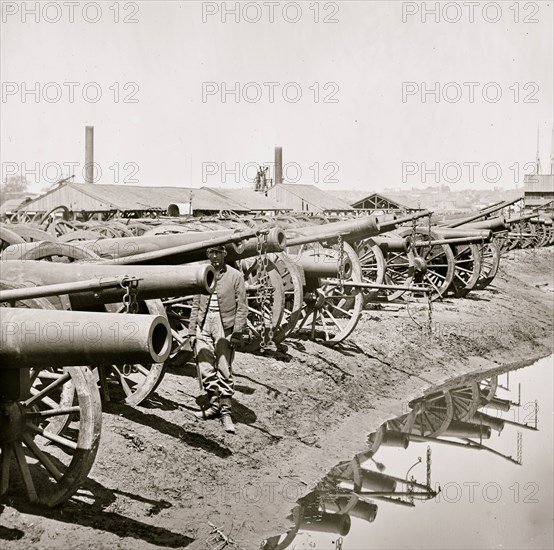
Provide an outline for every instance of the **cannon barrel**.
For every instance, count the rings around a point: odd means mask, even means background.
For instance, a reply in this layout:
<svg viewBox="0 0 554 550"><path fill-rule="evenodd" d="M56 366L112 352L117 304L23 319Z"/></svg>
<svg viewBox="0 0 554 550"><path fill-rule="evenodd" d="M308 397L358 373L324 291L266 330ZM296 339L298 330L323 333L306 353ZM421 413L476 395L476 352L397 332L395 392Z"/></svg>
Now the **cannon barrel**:
<svg viewBox="0 0 554 550"><path fill-rule="evenodd" d="M303 517L299 525L300 530L330 533L345 536L350 532L351 522L349 515L345 514L338 514L323 512L315 518Z"/></svg>
<svg viewBox="0 0 554 550"><path fill-rule="evenodd" d="M506 225L510 225L524 221L528 221L538 217L538 213L532 213L530 214L524 214L506 219Z"/></svg>
<svg viewBox="0 0 554 550"><path fill-rule="evenodd" d="M489 415L481 412L476 412L473 419L477 421L490 427L499 433L504 429L505 421L501 418Z"/></svg>
<svg viewBox="0 0 554 550"><path fill-rule="evenodd" d="M168 358L171 346L170 329L167 319L161 316L133 314L120 314L17 308L2 308L0 328L0 362L3 368L58 367L81 365L93 366L110 364L161 363Z"/></svg>
<svg viewBox="0 0 554 550"><path fill-rule="evenodd" d="M236 258L244 258L248 257L243 254L244 246L243 242L252 239L257 239L259 235L265 234L269 235L273 229L268 227L237 232L229 231L227 234L204 240L154 251L141 253L102 263L116 263L120 265L146 265L150 264L159 265L172 265L200 261L206 258L206 252L208 248L215 246L223 246L227 247L233 243L241 245L235 250L231 250L231 254ZM249 246L249 252L252 256L257 254L257 247ZM280 250L284 249L279 246Z"/></svg>
<svg viewBox="0 0 554 550"><path fill-rule="evenodd" d="M381 230L381 232L386 232L391 231L395 229L399 226L412 221L420 218L425 217L432 215L432 211L424 210L404 217L391 220L380 220L378 219Z"/></svg>
<svg viewBox="0 0 554 550"><path fill-rule="evenodd" d="M358 491L362 494L372 492L391 492L395 491L397 483L393 478L381 473L360 468L361 484ZM340 488L352 491L356 490L355 484L351 479L343 478L339 484Z"/></svg>
<svg viewBox="0 0 554 550"><path fill-rule="evenodd" d="M314 249L302 250L297 256L289 257L292 262L302 269L306 278L338 277L341 265L340 253L334 249L322 248L318 247ZM343 276L347 279L352 275L352 264L348 256L344 255L342 261Z"/></svg>
<svg viewBox="0 0 554 550"><path fill-rule="evenodd" d="M281 228L273 227L268 232L264 244L266 253L276 253L281 252L285 249L287 241L285 233ZM228 251L226 259L227 262L231 262L256 256L259 253L258 250L260 243L257 238L249 239L242 242L242 250L232 251Z"/></svg>
<svg viewBox="0 0 554 550"><path fill-rule="evenodd" d="M103 258L96 263L128 265L135 264L172 265L206 260L206 250L212 246L225 246L228 253L233 254L240 254L243 250L242 240L253 238L256 234L254 230L250 230L246 232L237 233L232 231L196 232L140 237L129 237L110 239L101 239L94 241L77 241L69 243L59 243L59 255L64 255L64 247L70 246L93 253ZM39 242L14 244L7 247L2 253L2 259L10 260L21 259L40 259L42 251L47 250L49 255L56 254L56 243L46 242Z"/></svg>
<svg viewBox="0 0 554 550"><path fill-rule="evenodd" d="M510 206L521 200L524 197L520 197L509 201L505 201L496 204L470 216L466 218L458 219L446 224L447 227L452 227L452 228L467 224L494 213L501 210L506 207Z"/></svg>
<svg viewBox="0 0 554 550"><path fill-rule="evenodd" d="M493 233L507 230L506 219L502 216L491 218L492 219L485 220L478 222L474 222L460 226L460 229L484 229L492 231Z"/></svg>
<svg viewBox="0 0 554 550"><path fill-rule="evenodd" d="M512 404L510 400L494 397L486 403L484 409L489 408L506 412L510 410Z"/></svg>
<svg viewBox="0 0 554 550"><path fill-rule="evenodd" d="M16 283L31 283L38 285L69 283L95 278L132 277L140 279L137 299L142 300L180 296L192 294L208 294L214 291L215 273L213 267L208 264L197 264L167 267L163 266L106 265L95 263L62 263L38 261L0 261L2 277ZM99 290L95 289L71 294L69 298L74 309L102 304L121 302L125 293L124 287L112 287Z"/></svg>
<svg viewBox="0 0 554 550"><path fill-rule="evenodd" d="M487 425L468 422L465 422L454 420L450 424L446 430L440 435L444 437L469 438L477 438L488 439L491 435L491 427Z"/></svg>
<svg viewBox="0 0 554 550"><path fill-rule="evenodd" d="M195 244L211 239L226 237L233 234L232 230L205 231L203 232L192 231L186 232L129 237L98 239L94 241L83 241L78 244L94 252L101 257L117 260L124 257L132 256L154 252L179 246ZM225 246L228 253L237 251L237 243L231 242Z"/></svg>
<svg viewBox="0 0 554 550"><path fill-rule="evenodd" d="M58 295L90 291L98 292L105 289L121 287L133 280L128 277L118 277L104 278L100 278L94 278L84 281L78 281L70 283L41 285L37 286L23 286L19 288L4 290L0 290L0 302L20 301L43 297L60 296Z"/></svg>
<svg viewBox="0 0 554 550"><path fill-rule="evenodd" d="M410 247L411 237L405 237L402 238L398 237L390 237L380 236L378 237L373 237L368 240L368 244L374 244L378 246L384 254L391 252L407 253Z"/></svg>
<svg viewBox="0 0 554 550"><path fill-rule="evenodd" d="M476 238L480 239L486 242L490 242L492 235L492 231L487 229L470 228L460 227L455 229L444 227L433 227L432 231L440 237L447 239L453 238L451 239ZM428 228L423 227L419 229L426 232Z"/></svg>
<svg viewBox="0 0 554 550"><path fill-rule="evenodd" d="M350 242L375 236L382 232L379 222L375 216L363 216L358 218L315 226L307 226L287 231L287 246L294 246L313 242L336 241L340 234L345 242Z"/></svg>
<svg viewBox="0 0 554 550"><path fill-rule="evenodd" d="M400 447L406 449L409 445L409 434L405 432L401 432L389 430L385 430L381 444L382 446Z"/></svg>

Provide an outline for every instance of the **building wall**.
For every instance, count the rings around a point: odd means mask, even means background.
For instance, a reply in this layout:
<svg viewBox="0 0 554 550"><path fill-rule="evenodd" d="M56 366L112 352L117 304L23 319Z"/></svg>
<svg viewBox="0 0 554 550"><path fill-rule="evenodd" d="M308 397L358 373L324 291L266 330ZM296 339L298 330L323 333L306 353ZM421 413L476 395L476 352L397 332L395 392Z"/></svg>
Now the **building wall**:
<svg viewBox="0 0 554 550"><path fill-rule="evenodd" d="M525 200L526 206L540 206L554 200L554 174L548 175L526 175L524 179Z"/></svg>
<svg viewBox="0 0 554 550"><path fill-rule="evenodd" d="M95 199L68 186L63 186L36 200L33 204L26 205L21 209L30 212L47 212L56 207L62 205L66 206L70 211L79 211L83 210L88 211L110 210L110 204Z"/></svg>

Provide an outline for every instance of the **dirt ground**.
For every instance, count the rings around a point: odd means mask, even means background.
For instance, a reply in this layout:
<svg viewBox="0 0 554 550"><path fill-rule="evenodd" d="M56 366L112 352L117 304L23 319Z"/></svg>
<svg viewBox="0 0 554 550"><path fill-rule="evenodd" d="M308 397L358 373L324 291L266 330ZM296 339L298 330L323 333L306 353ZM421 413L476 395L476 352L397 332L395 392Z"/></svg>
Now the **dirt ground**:
<svg viewBox="0 0 554 550"><path fill-rule="evenodd" d="M104 407L101 447L86 487L62 509L46 511L13 504L0 505L0 547L7 549L49 548L169 548L208 549L223 547L214 528L231 537L241 549L258 549L264 538L284 531L290 526L286 518L297 499L308 492L333 465L364 449L366 436L386 419L401 413L403 403L434 385L465 373L542 357L553 353L554 295L554 248L515 252L502 262L500 271L490 287L460 300L446 300L432 306L432 333L417 327L428 323L427 306L386 306L365 311L357 328L345 344L332 350L306 340L287 340L287 354L279 359L239 353L235 361L237 389L233 405L238 434L226 435L217 421L199 422L190 414L201 403L195 369L191 363L170 369L156 393L147 403L135 408L111 402Z"/></svg>

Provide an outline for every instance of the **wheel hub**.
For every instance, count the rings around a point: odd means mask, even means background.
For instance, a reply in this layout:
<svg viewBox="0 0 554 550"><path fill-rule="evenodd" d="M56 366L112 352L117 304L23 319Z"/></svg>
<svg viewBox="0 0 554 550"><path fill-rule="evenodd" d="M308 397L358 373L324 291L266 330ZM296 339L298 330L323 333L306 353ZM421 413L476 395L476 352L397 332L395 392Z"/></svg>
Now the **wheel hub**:
<svg viewBox="0 0 554 550"><path fill-rule="evenodd" d="M427 263L424 258L420 256L416 256L414 259L414 266L415 270L418 275L422 275L426 273L427 269Z"/></svg>

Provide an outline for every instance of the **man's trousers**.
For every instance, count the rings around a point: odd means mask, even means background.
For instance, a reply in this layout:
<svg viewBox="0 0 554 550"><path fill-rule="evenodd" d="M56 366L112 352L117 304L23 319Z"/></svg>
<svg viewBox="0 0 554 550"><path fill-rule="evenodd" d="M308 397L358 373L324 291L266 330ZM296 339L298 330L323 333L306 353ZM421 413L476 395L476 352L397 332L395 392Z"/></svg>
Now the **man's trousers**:
<svg viewBox="0 0 554 550"><path fill-rule="evenodd" d="M210 395L218 395L222 397L231 397L234 393L234 382L232 374L232 364L234 356L234 350L231 346L228 337L232 334L232 329L224 330L219 311L208 311L202 327L197 327L196 350L196 356L204 390Z"/></svg>

